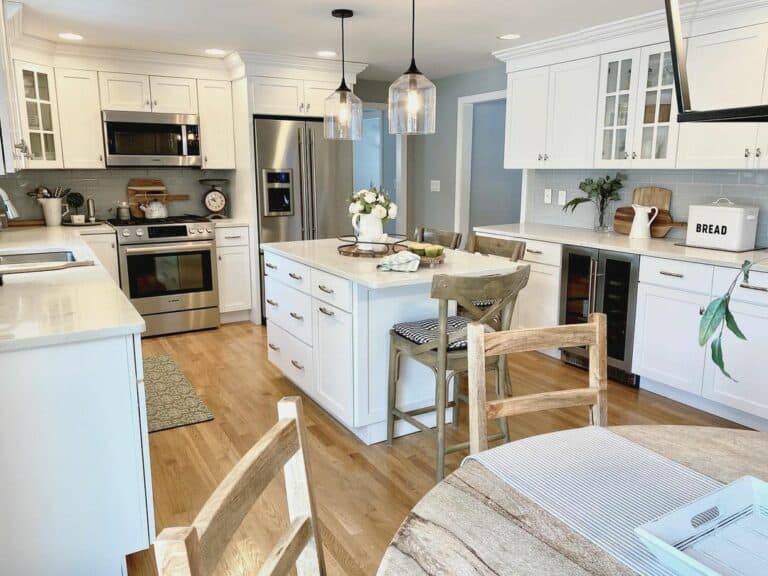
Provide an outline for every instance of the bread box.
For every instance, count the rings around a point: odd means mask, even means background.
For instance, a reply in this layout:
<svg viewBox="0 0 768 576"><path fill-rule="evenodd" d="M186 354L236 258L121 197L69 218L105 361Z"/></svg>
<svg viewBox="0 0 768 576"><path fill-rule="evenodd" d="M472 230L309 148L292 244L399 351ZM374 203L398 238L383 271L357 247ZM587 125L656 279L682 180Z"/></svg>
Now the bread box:
<svg viewBox="0 0 768 576"><path fill-rule="evenodd" d="M711 204L703 205L690 205L689 210L686 244L692 246L717 249L737 252L753 250L755 246L759 208L755 206L739 206L724 197Z"/></svg>

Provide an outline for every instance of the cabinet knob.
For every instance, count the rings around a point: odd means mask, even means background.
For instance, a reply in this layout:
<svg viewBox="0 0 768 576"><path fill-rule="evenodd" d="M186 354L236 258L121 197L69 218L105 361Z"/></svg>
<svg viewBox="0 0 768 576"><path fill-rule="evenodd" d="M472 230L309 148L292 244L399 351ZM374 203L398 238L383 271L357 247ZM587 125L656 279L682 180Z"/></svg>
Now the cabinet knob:
<svg viewBox="0 0 768 576"><path fill-rule="evenodd" d="M146 106L150 106L151 104L150 100L146 100L145 104Z"/></svg>
<svg viewBox="0 0 768 576"><path fill-rule="evenodd" d="M538 154L538 160L541 161L543 160L543 156L542 154Z"/></svg>
<svg viewBox="0 0 768 576"><path fill-rule="evenodd" d="M304 105L305 107L304 103L300 103L299 107L299 111L302 112L304 111Z"/></svg>
<svg viewBox="0 0 768 576"><path fill-rule="evenodd" d="M744 156L745 158L749 158L751 155L751 151L747 148L745 148Z"/></svg>
<svg viewBox="0 0 768 576"><path fill-rule="evenodd" d="M204 157L204 162L207 163L208 161L207 155L205 156Z"/></svg>
<svg viewBox="0 0 768 576"><path fill-rule="evenodd" d="M629 153L625 151L623 155L624 160L629 158Z"/></svg>
<svg viewBox="0 0 768 576"><path fill-rule="evenodd" d="M755 156L758 158L760 158L762 154L761 148L758 147L755 152Z"/></svg>
<svg viewBox="0 0 768 576"><path fill-rule="evenodd" d="M219 254L218 259L220 262L222 259L222 258Z"/></svg>
<svg viewBox="0 0 768 576"><path fill-rule="evenodd" d="M545 153L544 156L544 161L548 161L549 159L549 155Z"/></svg>
<svg viewBox="0 0 768 576"><path fill-rule="evenodd" d="M311 105L312 104L308 103L306 105L306 111L308 112L310 109Z"/></svg>
<svg viewBox="0 0 768 576"><path fill-rule="evenodd" d="M156 100L154 100L153 103L154 106L157 106L158 105L158 101Z"/></svg>
<svg viewBox="0 0 768 576"><path fill-rule="evenodd" d="M636 159L637 157L637 153L633 151L632 154L632 159Z"/></svg>
<svg viewBox="0 0 768 576"><path fill-rule="evenodd" d="M102 162L103 160L103 156L101 153L99 156L99 161Z"/></svg>

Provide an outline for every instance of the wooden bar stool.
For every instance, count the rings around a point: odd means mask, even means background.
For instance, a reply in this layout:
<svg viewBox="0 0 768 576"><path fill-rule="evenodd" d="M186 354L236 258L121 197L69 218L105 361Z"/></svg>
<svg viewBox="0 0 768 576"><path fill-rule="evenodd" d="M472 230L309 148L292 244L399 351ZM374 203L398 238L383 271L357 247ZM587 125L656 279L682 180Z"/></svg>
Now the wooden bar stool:
<svg viewBox="0 0 768 576"><path fill-rule="evenodd" d="M462 237L461 233L430 228L426 228L422 226L418 226L415 231L413 239L417 242L424 242L443 246L452 249L456 249L460 246Z"/></svg>
<svg viewBox="0 0 768 576"><path fill-rule="evenodd" d="M446 454L467 448L468 442L447 446L445 436L445 412L447 407L456 407L459 400L467 401L466 396L461 397L455 387L454 402L448 403L448 370L455 384L457 375L468 370L467 341L467 327L470 321L476 321L492 331L508 330L519 291L527 284L530 272L530 266L524 266L511 273L476 277L437 275L433 278L431 297L439 300L439 318L396 324L390 332L390 353L388 386L387 443L391 446L394 435L395 419L404 420L420 430L436 434L436 480L442 480ZM397 408L396 390L399 379L400 358L405 355L427 366L435 373L436 393L435 405L405 412ZM495 367L498 397L504 397L507 367L503 361L497 361ZM416 416L436 411L436 430L419 421ZM449 301L455 301L465 309L465 316L448 316ZM478 308L473 302L493 299L494 304L485 309ZM506 423L502 421L501 432L493 438L508 437Z"/></svg>
<svg viewBox="0 0 768 576"><path fill-rule="evenodd" d="M478 253L488 255L493 255L511 259L509 260L517 261L523 258L525 254L526 244L524 241L512 239L481 236L477 235L472 231L467 239L465 250L472 253Z"/></svg>

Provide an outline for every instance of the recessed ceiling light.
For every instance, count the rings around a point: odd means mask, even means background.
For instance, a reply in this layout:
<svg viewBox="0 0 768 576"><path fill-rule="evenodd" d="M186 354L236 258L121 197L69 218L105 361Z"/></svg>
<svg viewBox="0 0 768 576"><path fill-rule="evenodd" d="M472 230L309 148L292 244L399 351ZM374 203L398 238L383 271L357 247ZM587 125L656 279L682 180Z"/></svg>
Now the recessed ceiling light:
<svg viewBox="0 0 768 576"><path fill-rule="evenodd" d="M69 32L63 32L58 34L59 38L66 40L74 41L78 41L83 39L83 36L75 33Z"/></svg>
<svg viewBox="0 0 768 576"><path fill-rule="evenodd" d="M503 40L515 40L520 38L521 37L519 34L511 33L509 34L504 34L497 36L498 39Z"/></svg>
<svg viewBox="0 0 768 576"><path fill-rule="evenodd" d="M205 50L206 54L213 56L225 56L228 52L225 50L217 48L210 48Z"/></svg>
<svg viewBox="0 0 768 576"><path fill-rule="evenodd" d="M337 56L337 53L333 51L327 50L322 50L317 52L316 53L317 56L323 58L333 58Z"/></svg>

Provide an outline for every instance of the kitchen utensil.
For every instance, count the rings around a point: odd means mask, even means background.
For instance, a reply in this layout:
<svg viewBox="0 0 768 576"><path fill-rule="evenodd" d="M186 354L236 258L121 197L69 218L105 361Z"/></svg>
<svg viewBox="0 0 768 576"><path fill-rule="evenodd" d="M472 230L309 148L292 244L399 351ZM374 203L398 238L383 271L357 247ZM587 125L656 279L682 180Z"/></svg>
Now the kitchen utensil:
<svg viewBox="0 0 768 576"><path fill-rule="evenodd" d="M43 186L38 186L40 187L35 188L32 192L27 194L35 198L47 198L51 197L51 193L50 193L49 189Z"/></svg>
<svg viewBox="0 0 768 576"><path fill-rule="evenodd" d="M657 217L651 224L651 238L663 238L674 228L684 228L688 225L684 222L674 222L670 212L666 210L660 209ZM634 217L634 209L630 206L617 208L614 218L614 232L618 234L629 235Z"/></svg>
<svg viewBox="0 0 768 576"><path fill-rule="evenodd" d="M151 200L149 203L140 205L139 208L143 213L145 218L150 219L154 219L167 218L168 214L166 206L159 200Z"/></svg>
<svg viewBox="0 0 768 576"><path fill-rule="evenodd" d="M86 204L86 217L89 222L95 222L96 218L95 202L93 198L88 198Z"/></svg>
<svg viewBox="0 0 768 576"><path fill-rule="evenodd" d="M42 197L37 199L42 207L46 226L60 226L62 222L62 217L69 214L69 207L63 205L61 197Z"/></svg>
<svg viewBox="0 0 768 576"><path fill-rule="evenodd" d="M132 215L130 207L128 201L119 201L116 207L116 216L119 221L123 221L125 222L131 220Z"/></svg>
<svg viewBox="0 0 768 576"><path fill-rule="evenodd" d="M654 206L661 210L670 210L671 202L671 191L667 189L658 187L638 187L633 191L632 204L647 206Z"/></svg>
<svg viewBox="0 0 768 576"><path fill-rule="evenodd" d="M720 198L711 204L705 205L690 205L689 210L689 224L686 239L686 245L734 251L745 251L754 249L757 230L759 207L755 206L738 206L726 198Z"/></svg>

